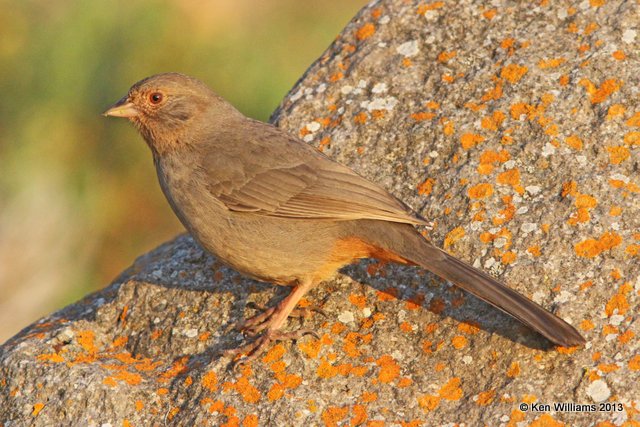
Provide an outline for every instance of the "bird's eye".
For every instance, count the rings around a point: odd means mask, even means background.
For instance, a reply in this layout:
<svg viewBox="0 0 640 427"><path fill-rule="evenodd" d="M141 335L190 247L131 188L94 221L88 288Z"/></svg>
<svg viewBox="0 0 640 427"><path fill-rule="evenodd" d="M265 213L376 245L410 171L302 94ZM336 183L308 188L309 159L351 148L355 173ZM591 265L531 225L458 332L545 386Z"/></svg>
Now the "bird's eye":
<svg viewBox="0 0 640 427"><path fill-rule="evenodd" d="M162 102L163 98L163 97L162 93L158 92L154 92L149 95L149 100L152 104L156 105Z"/></svg>

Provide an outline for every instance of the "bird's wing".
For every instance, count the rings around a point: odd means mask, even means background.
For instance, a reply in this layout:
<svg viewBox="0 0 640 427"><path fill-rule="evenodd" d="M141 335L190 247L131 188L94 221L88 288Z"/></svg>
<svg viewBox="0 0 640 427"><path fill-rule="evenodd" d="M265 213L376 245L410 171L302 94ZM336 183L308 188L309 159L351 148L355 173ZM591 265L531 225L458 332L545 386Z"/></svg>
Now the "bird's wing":
<svg viewBox="0 0 640 427"><path fill-rule="evenodd" d="M260 139L253 137L240 142L225 138L226 155L217 150L205 164L209 178L209 189L214 196L226 205L229 210L240 212L250 212L277 217L342 220L374 219L413 224L429 224L407 206L379 186L358 175L350 169L330 159L307 144L270 125L251 121L251 126L258 127L251 135L260 135ZM244 152L252 154L239 160L240 151L235 149L236 144L244 144Z"/></svg>

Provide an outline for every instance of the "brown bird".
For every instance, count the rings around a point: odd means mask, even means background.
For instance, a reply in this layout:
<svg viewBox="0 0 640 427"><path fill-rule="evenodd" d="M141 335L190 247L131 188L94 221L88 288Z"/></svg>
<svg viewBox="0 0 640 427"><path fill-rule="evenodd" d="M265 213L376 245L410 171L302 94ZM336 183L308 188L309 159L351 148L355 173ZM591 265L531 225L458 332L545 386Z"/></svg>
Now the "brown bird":
<svg viewBox="0 0 640 427"><path fill-rule="evenodd" d="M107 116L128 118L141 133L152 152L161 188L178 218L200 245L236 270L254 279L292 287L291 293L275 307L242 323L242 327L256 335L257 339L238 350L255 359L272 341L298 337L299 333L284 333L282 328L290 314L307 291L335 274L342 267L364 257L423 267L519 320L554 343L565 346L584 344L584 338L568 323L486 274L439 249L424 239L414 226L428 224L425 220L385 190L279 128L246 117L197 79L176 73L165 73L146 78L133 85L127 95L105 112Z"/></svg>

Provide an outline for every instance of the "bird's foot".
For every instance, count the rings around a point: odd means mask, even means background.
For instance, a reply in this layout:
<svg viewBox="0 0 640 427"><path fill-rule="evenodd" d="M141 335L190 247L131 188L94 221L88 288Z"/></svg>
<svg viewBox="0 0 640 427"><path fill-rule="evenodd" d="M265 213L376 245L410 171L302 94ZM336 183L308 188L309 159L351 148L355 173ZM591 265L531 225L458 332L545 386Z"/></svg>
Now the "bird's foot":
<svg viewBox="0 0 640 427"><path fill-rule="evenodd" d="M288 332L277 330L270 330L268 329L253 341L236 348L225 350L222 356L235 358L240 355L245 354L246 356L235 360L232 364L233 371L244 365L250 363L266 352L271 343L281 342L279 341L297 340L306 335L311 335L320 340L320 337L316 331L309 329L300 329L296 331Z"/></svg>
<svg viewBox="0 0 640 427"><path fill-rule="evenodd" d="M232 328L246 335L255 336L262 331L269 327L271 318L278 308L276 307L267 308L258 304L250 301L246 306L248 307L262 312L245 320L237 323ZM292 310L288 317L299 318L308 318L312 312L316 312L326 317L327 317L326 313L318 306L308 306L310 307L298 308Z"/></svg>

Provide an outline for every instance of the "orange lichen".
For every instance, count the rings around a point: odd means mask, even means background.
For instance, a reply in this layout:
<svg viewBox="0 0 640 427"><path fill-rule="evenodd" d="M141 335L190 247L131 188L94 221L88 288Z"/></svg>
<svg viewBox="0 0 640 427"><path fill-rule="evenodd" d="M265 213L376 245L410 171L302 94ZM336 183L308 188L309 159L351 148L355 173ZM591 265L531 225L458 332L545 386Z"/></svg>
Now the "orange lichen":
<svg viewBox="0 0 640 427"><path fill-rule="evenodd" d="M372 335L370 334L362 334L355 332L349 332L344 339L344 344L343 348L345 352L348 356L353 358L361 356L361 351L357 346L362 342L366 344L371 341Z"/></svg>
<svg viewBox="0 0 640 427"><path fill-rule="evenodd" d="M84 351L90 354L95 354L98 350L94 343L95 335L93 331L89 330L86 330L77 332L77 340L78 344L82 347Z"/></svg>
<svg viewBox="0 0 640 427"><path fill-rule="evenodd" d="M443 127L443 132L445 136L449 136L453 135L455 131L454 122L448 118L444 117L440 120L440 122Z"/></svg>
<svg viewBox="0 0 640 427"><path fill-rule="evenodd" d="M388 355L384 355L375 362L380 368L378 376L378 380L382 383L389 383L399 377L400 371L400 367L397 363L394 358Z"/></svg>
<svg viewBox="0 0 640 427"><path fill-rule="evenodd" d="M626 58L626 54L621 50L617 50L612 53L612 57L617 60L625 60Z"/></svg>
<svg viewBox="0 0 640 427"><path fill-rule="evenodd" d="M480 199L490 197L493 193L493 187L488 183L481 183L469 188L467 193L470 198L475 199Z"/></svg>
<svg viewBox="0 0 640 427"><path fill-rule="evenodd" d="M618 365L614 364L606 364L602 363L598 365L598 370L604 373L608 373L616 371L621 368Z"/></svg>
<svg viewBox="0 0 640 427"><path fill-rule="evenodd" d="M639 256L640 254L640 245L636 244L629 244L625 249L625 253L626 253L631 256Z"/></svg>
<svg viewBox="0 0 640 427"><path fill-rule="evenodd" d="M467 344L467 338L461 335L457 335L452 338L452 345L455 349L459 349L457 350L464 348Z"/></svg>
<svg viewBox="0 0 640 427"><path fill-rule="evenodd" d="M367 121L367 114L364 112L359 112L354 118L354 122L358 124L365 124Z"/></svg>
<svg viewBox="0 0 640 427"><path fill-rule="evenodd" d="M419 122L422 121L429 120L435 117L435 113L431 112L418 112L410 115L410 117Z"/></svg>
<svg viewBox="0 0 640 427"><path fill-rule="evenodd" d="M503 40L502 39L500 46L503 49L509 49L514 47L515 41L513 38L507 38Z"/></svg>
<svg viewBox="0 0 640 427"><path fill-rule="evenodd" d="M444 74L443 74L441 79L442 79L443 82L451 84L452 83L455 81L455 77L450 74L446 73Z"/></svg>
<svg viewBox="0 0 640 427"><path fill-rule="evenodd" d="M142 382L142 378L139 374L126 371L121 371L115 375L110 377L106 377L104 380L105 383L112 382L114 386L117 379L118 380L125 382L130 385L137 385Z"/></svg>
<svg viewBox="0 0 640 427"><path fill-rule="evenodd" d="M216 373L213 371L209 371L203 376L201 381L204 388L208 389L209 391L214 392L218 389L218 381Z"/></svg>
<svg viewBox="0 0 640 427"><path fill-rule="evenodd" d="M330 76L329 79L331 82L335 82L344 78L344 74L342 71L338 71ZM308 130L307 131L307 133L311 133ZM303 128L303 129L307 129L306 128L307 127ZM302 134L302 129L301 131Z"/></svg>
<svg viewBox="0 0 640 427"><path fill-rule="evenodd" d="M599 25L598 24L594 22L591 22L587 24L584 29L583 32L584 35L588 35L596 31L599 27ZM596 41L596 46L598 45ZM595 1L597 0L593 0L591 1Z"/></svg>
<svg viewBox="0 0 640 427"><path fill-rule="evenodd" d="M622 276L620 270L616 268L611 271L610 275L612 279L617 280L621 278Z"/></svg>
<svg viewBox="0 0 640 427"><path fill-rule="evenodd" d="M371 23L367 23L362 26L356 31L356 38L361 41L362 41L372 36L375 32L375 26Z"/></svg>
<svg viewBox="0 0 640 427"><path fill-rule="evenodd" d="M626 125L630 127L640 127L640 112L636 112L635 114L626 121Z"/></svg>
<svg viewBox="0 0 640 427"><path fill-rule="evenodd" d="M588 331L594 329L595 325L594 324L591 320L587 319L584 319L580 324L580 328L585 331Z"/></svg>
<svg viewBox="0 0 640 427"><path fill-rule="evenodd" d="M622 237L615 232L606 232L601 235L599 239L587 239L578 243L573 247L578 256L589 258L592 258L607 250L609 250L619 245L622 241Z"/></svg>
<svg viewBox="0 0 640 427"><path fill-rule="evenodd" d="M371 112L373 118L377 120L384 118L386 114L386 112L387 111L383 110L376 109Z"/></svg>
<svg viewBox="0 0 640 427"><path fill-rule="evenodd" d="M489 90L481 97L481 101L483 102L487 102L493 100L497 100L501 98L503 94L503 90L502 88L503 84L502 81L498 81L494 87Z"/></svg>
<svg viewBox="0 0 640 427"><path fill-rule="evenodd" d="M476 403L481 406L485 406L493 402L496 393L495 390L487 390L489 391L482 392L478 394L477 398Z"/></svg>
<svg viewBox="0 0 640 427"><path fill-rule="evenodd" d="M422 195L427 195L431 194L435 180L432 178L428 178L420 184L417 188L419 194Z"/></svg>
<svg viewBox="0 0 640 427"><path fill-rule="evenodd" d="M611 164L620 164L631 156L629 149L623 146L608 146L606 148L609 154Z"/></svg>
<svg viewBox="0 0 640 427"><path fill-rule="evenodd" d="M408 322L403 322L400 324L400 328L403 332L410 333L408 332L413 332L413 326Z"/></svg>
<svg viewBox="0 0 640 427"><path fill-rule="evenodd" d="M266 354L262 359L264 363L269 363L274 362L282 358L286 351L283 345L281 344L277 344L272 347L269 350Z"/></svg>
<svg viewBox="0 0 640 427"><path fill-rule="evenodd" d="M444 247L445 249L449 247L464 236L465 234L465 230L461 227L457 227L453 229L446 235L446 236L444 240Z"/></svg>
<svg viewBox="0 0 640 427"><path fill-rule="evenodd" d="M577 195L577 183L574 181L569 181L562 184L562 191L561 193L562 197L566 197L568 195L574 196Z"/></svg>
<svg viewBox="0 0 640 427"><path fill-rule="evenodd" d="M41 361L45 361L53 363L60 363L65 361L65 360L60 354L56 353L51 353L47 354L43 354L38 356L37 359Z"/></svg>
<svg viewBox="0 0 640 427"><path fill-rule="evenodd" d="M366 304L366 296L361 294L352 294L349 296L349 300L352 304L361 309L365 308Z"/></svg>
<svg viewBox="0 0 640 427"><path fill-rule="evenodd" d="M316 374L318 377L326 379L331 378L337 375L338 371L335 366L331 365L326 359L323 359L317 369Z"/></svg>
<svg viewBox="0 0 640 427"><path fill-rule="evenodd" d="M542 69L555 68L559 67L561 65L566 62L566 59L562 57L558 57L560 58L555 58L544 60L540 60L538 63L538 67Z"/></svg>
<svg viewBox="0 0 640 427"><path fill-rule="evenodd" d="M342 424L341 421L348 415L349 411L349 407L342 407L330 406L323 411L321 417L326 427L337 427Z"/></svg>
<svg viewBox="0 0 640 427"><path fill-rule="evenodd" d="M620 89L622 85L621 82L615 79L608 79L603 82L600 87L596 87L594 83L588 79L584 78L580 80L579 84L583 86L587 91L590 96L591 102L592 104L596 104L604 102L609 96Z"/></svg>
<svg viewBox="0 0 640 427"><path fill-rule="evenodd" d="M631 308L626 295L633 289L629 283L624 283L612 297L605 306L605 314L609 317L616 313L622 315L626 314L626 312Z"/></svg>
<svg viewBox="0 0 640 427"><path fill-rule="evenodd" d="M258 427L259 425L259 420L257 415L253 414L246 415L242 422L242 427Z"/></svg>
<svg viewBox="0 0 640 427"><path fill-rule="evenodd" d="M261 394L259 390L251 384L249 382L247 378L243 376L235 383L235 387L236 391L240 394L245 402L250 403L256 403L261 399Z"/></svg>
<svg viewBox="0 0 640 427"><path fill-rule="evenodd" d="M501 258L502 263L506 265L513 263L516 259L517 257L515 253L511 251L508 251L504 253Z"/></svg>
<svg viewBox="0 0 640 427"><path fill-rule="evenodd" d="M634 331L628 330L618 336L618 341L622 344L626 344L631 341L631 340L635 335Z"/></svg>
<svg viewBox="0 0 640 427"><path fill-rule="evenodd" d="M285 390L283 385L279 383L274 383L267 393L267 398L271 401L275 401L279 399L284 396L284 390Z"/></svg>
<svg viewBox="0 0 640 427"><path fill-rule="evenodd" d="M448 51L443 51L438 55L437 60L442 63L445 63L456 56L456 51L452 51L446 52Z"/></svg>
<svg viewBox="0 0 640 427"><path fill-rule="evenodd" d="M495 164L499 163L503 163L510 159L510 155L506 150L502 150L498 152L491 150L487 150L481 154L480 159L480 164L478 167L478 173L485 175L490 174L493 170Z"/></svg>
<svg viewBox="0 0 640 427"><path fill-rule="evenodd" d="M413 380L412 379L407 377L403 377L397 382L397 386L400 388L405 388L413 384Z"/></svg>
<svg viewBox="0 0 640 427"><path fill-rule="evenodd" d="M509 64L503 68L500 73L500 76L508 81L513 84L517 83L528 71L528 68L525 66L521 66L517 64Z"/></svg>
<svg viewBox="0 0 640 427"><path fill-rule="evenodd" d="M510 110L510 114L513 120L520 120L523 115L528 117L532 116L535 109L534 107L524 102L516 103L511 105Z"/></svg>
<svg viewBox="0 0 640 427"><path fill-rule="evenodd" d="M33 406L32 412L31 415L34 416L34 417L38 415L44 407L45 405L42 403L35 403Z"/></svg>
<svg viewBox="0 0 640 427"><path fill-rule="evenodd" d="M364 424L368 417L365 406L361 405L354 405L352 408L353 415L350 420L350 426L359 426Z"/></svg>
<svg viewBox="0 0 640 427"><path fill-rule="evenodd" d="M531 255L535 257L539 257L541 254L541 250L539 245L535 245L527 248L527 252L531 254Z"/></svg>
<svg viewBox="0 0 640 427"><path fill-rule="evenodd" d="M520 172L518 168L514 168L501 173L497 176L497 182L500 184L509 185L514 187L520 184Z"/></svg>
<svg viewBox="0 0 640 427"><path fill-rule="evenodd" d="M519 363L517 362L512 362L506 373L507 377L512 378L519 376L520 372L521 372Z"/></svg>
<svg viewBox="0 0 640 427"><path fill-rule="evenodd" d="M377 393L365 391L364 390L361 396L361 400L368 403L376 401L378 398L378 397Z"/></svg>
<svg viewBox="0 0 640 427"><path fill-rule="evenodd" d="M443 386L440 389L438 393L441 398L448 400L459 400L463 396L463 392L460 386L461 382L460 378L456 377L453 377Z"/></svg>
<svg viewBox="0 0 640 427"><path fill-rule="evenodd" d="M623 138L623 141L628 145L634 146L635 145L640 145L640 132L636 131L635 131L627 133Z"/></svg>
<svg viewBox="0 0 640 427"><path fill-rule="evenodd" d="M417 8L417 14L422 15L429 11L438 9L443 7L446 4L442 1L436 1L434 2L422 4Z"/></svg>
<svg viewBox="0 0 640 427"><path fill-rule="evenodd" d="M488 10L487 10L482 13L483 17L489 20L491 20L495 17L497 13L497 9L490 9Z"/></svg>
<svg viewBox="0 0 640 427"><path fill-rule="evenodd" d="M516 210L515 206L512 202L512 196L508 195L501 198L504 205L504 208L500 210L496 216L492 218L493 224L497 226L504 224L510 221L515 215ZM520 190L524 190L518 185L513 187L518 193L522 194Z"/></svg>
<svg viewBox="0 0 640 427"><path fill-rule="evenodd" d="M619 206L613 205L615 206L611 206L609 213L610 216L617 216L621 215L622 211L622 208Z"/></svg>
<svg viewBox="0 0 640 427"><path fill-rule="evenodd" d="M634 357L630 359L628 363L629 369L636 371L640 371L640 355L635 355Z"/></svg>
<svg viewBox="0 0 640 427"><path fill-rule="evenodd" d="M624 106L620 104L614 104L609 107L607 114L607 120L611 120L615 118L624 114L626 110Z"/></svg>
<svg viewBox="0 0 640 427"><path fill-rule="evenodd" d="M504 113L500 111L494 111L491 116L486 116L482 119L481 124L482 128L493 131L497 131L505 119L506 117Z"/></svg>
<svg viewBox="0 0 640 427"><path fill-rule="evenodd" d="M582 150L583 146L583 141L576 135L569 135L565 140L566 143L572 148L576 150Z"/></svg>
<svg viewBox="0 0 640 427"><path fill-rule="evenodd" d="M425 395L418 398L418 403L421 408L427 412L432 411L438 407L440 402L440 397L433 395Z"/></svg>
<svg viewBox="0 0 640 427"><path fill-rule="evenodd" d="M576 196L575 205L577 209L576 213L572 214L568 221L568 224L575 225L579 223L584 223L590 220L590 215L589 210L597 206L597 200L592 196L585 194L581 194L576 192L573 194Z"/></svg>

